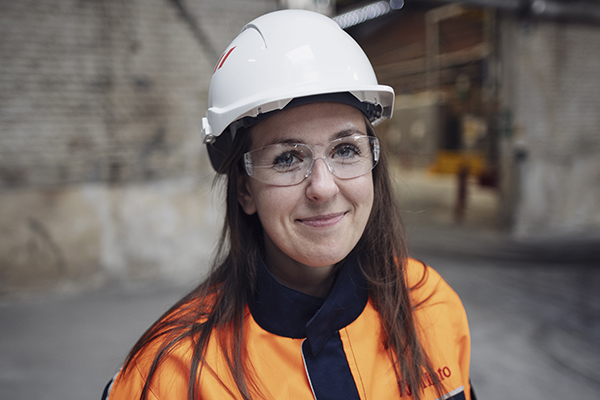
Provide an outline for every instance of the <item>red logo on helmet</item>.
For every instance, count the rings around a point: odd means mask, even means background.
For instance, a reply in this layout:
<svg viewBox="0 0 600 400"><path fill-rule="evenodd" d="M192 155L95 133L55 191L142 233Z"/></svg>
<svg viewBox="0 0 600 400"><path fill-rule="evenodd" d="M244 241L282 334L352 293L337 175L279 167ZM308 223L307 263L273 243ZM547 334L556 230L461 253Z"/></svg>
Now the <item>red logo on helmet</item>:
<svg viewBox="0 0 600 400"><path fill-rule="evenodd" d="M236 47L234 46L226 52L222 54L217 63L213 72L214 73L215 72L222 67L225 62L229 56Z"/></svg>

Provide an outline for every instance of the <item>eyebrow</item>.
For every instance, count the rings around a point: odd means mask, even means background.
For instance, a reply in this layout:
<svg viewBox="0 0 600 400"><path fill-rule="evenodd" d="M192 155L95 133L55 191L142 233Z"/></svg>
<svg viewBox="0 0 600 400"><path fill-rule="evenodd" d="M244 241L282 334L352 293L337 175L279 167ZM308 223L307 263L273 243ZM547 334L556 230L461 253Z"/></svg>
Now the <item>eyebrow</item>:
<svg viewBox="0 0 600 400"><path fill-rule="evenodd" d="M351 128L349 129L345 129L335 133L330 136L328 140L331 141L342 138L351 136L357 134L367 136L367 133L364 132L357 128ZM306 144L305 140L298 138L289 138L285 139L275 139L267 143L263 146L267 146L277 144Z"/></svg>
<svg viewBox="0 0 600 400"><path fill-rule="evenodd" d="M338 132L330 137L330 141L337 139L346 137L358 134L362 135L367 136L367 133L362 131L358 128L349 128L351 129L346 129L339 132Z"/></svg>

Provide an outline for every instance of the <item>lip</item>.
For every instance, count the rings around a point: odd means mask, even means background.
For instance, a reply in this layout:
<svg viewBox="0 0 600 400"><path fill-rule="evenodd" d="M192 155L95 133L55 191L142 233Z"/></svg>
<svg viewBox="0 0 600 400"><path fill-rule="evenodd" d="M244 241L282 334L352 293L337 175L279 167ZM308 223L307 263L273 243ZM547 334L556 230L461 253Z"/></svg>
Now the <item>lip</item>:
<svg viewBox="0 0 600 400"><path fill-rule="evenodd" d="M299 222L310 227L319 228L324 227L328 227L333 226L340 222L345 216L346 212L342 212L338 213L335 213L310 217L306 218L298 219Z"/></svg>

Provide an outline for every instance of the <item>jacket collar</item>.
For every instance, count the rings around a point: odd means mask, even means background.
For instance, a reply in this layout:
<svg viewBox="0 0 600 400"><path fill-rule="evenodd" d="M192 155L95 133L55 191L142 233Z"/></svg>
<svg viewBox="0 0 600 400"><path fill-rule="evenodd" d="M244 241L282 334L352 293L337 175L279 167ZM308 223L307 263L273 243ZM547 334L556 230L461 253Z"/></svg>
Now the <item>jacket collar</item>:
<svg viewBox="0 0 600 400"><path fill-rule="evenodd" d="M319 298L305 294L284 285L277 281L266 267L262 259L259 260L257 289L253 298L249 303L250 311L255 321L265 330L276 335L292 338L308 338L313 354L317 355L327 340L336 332L353 322L362 312L367 303L368 297L365 278L361 268L358 254L352 252L345 260L340 270L330 293L326 299Z"/></svg>

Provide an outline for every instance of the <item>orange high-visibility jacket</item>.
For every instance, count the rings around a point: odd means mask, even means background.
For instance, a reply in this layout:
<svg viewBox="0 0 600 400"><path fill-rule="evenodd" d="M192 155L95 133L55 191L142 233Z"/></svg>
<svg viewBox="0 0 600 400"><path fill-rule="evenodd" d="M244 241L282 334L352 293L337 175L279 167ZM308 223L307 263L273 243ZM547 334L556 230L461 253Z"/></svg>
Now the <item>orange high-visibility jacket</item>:
<svg viewBox="0 0 600 400"><path fill-rule="evenodd" d="M243 328L250 369L256 387L249 388L254 399L362 399L411 399L410 388L400 393L388 351L384 347L379 316L367 294L365 279L356 259L350 257L341 270L327 299L320 299L298 292L277 282L264 266L260 267L257 295L247 307ZM471 390L469 381L470 339L466 315L459 297L434 270L414 260L408 260L407 277L410 288L423 279L421 284L411 290L411 299L416 308L414 315L421 341L447 394L445 398L471 400ZM150 400L187 399L192 347L189 339L180 343L160 366L151 382L149 396ZM197 399L241 399L240 395L214 334L210 340L206 354L206 365L200 375ZM110 387L109 400L137 400L145 383L148 371L160 344L151 344L135 358L133 366L127 374L119 373ZM439 398L428 376L422 384L424 400Z"/></svg>

